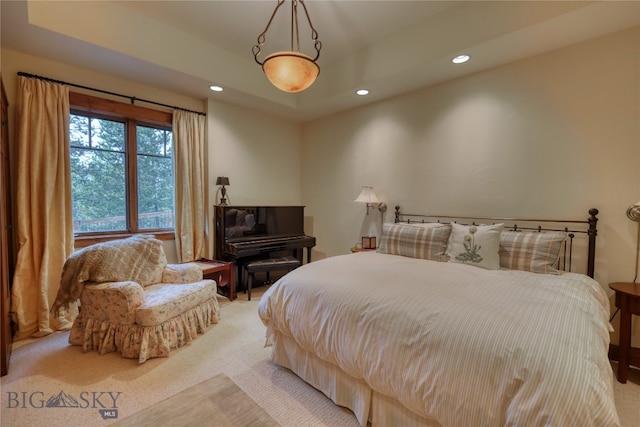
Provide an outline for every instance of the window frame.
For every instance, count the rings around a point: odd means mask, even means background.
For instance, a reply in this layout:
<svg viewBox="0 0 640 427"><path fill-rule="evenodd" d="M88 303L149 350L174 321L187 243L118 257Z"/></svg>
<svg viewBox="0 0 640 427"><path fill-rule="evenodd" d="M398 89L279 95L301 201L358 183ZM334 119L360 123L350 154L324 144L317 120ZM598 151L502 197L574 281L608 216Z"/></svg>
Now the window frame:
<svg viewBox="0 0 640 427"><path fill-rule="evenodd" d="M172 131L172 113L143 107L76 92L69 92L70 114L84 115L89 114L93 117L109 120L122 121L126 123L126 145L125 154L127 174L126 181L126 190L127 230L118 231L74 233L75 247L84 247L95 243L128 237L137 234L151 234L162 240L173 240L175 236L175 229L138 229L138 205L130 201L137 201L137 162L136 129L137 125L159 128ZM175 157L175 146L173 154Z"/></svg>

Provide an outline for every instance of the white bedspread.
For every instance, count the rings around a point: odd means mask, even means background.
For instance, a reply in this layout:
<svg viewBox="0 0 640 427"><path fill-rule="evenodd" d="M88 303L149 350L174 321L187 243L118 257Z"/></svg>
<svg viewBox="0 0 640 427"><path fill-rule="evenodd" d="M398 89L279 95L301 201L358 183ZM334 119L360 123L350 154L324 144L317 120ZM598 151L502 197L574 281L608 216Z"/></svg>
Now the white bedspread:
<svg viewBox="0 0 640 427"><path fill-rule="evenodd" d="M447 426L618 426L619 422L613 399L613 376L607 355L609 340L609 300L599 284L586 276L569 273L557 276L514 271L486 270L461 264L436 262L369 252L332 257L308 264L287 274L265 293L259 304L259 314L267 329L267 344L271 343L274 329L294 339L300 347L337 366L349 375L363 380L375 391L398 399L411 411Z"/></svg>

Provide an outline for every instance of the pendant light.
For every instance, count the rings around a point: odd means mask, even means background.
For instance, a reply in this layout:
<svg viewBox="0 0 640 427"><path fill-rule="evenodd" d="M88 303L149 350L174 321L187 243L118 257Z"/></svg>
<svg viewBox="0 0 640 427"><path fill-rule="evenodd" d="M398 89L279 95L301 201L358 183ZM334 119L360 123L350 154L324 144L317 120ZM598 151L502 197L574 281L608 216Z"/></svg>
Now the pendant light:
<svg viewBox="0 0 640 427"><path fill-rule="evenodd" d="M291 93L303 91L313 84L319 74L320 69L316 61L319 57L322 44L318 39L318 34L312 24L304 0L291 0L291 50L276 52L269 55L261 63L258 57L266 40L266 34L279 8L284 4L286 0L278 0L277 5L265 29L259 36L252 50L256 62L261 65L266 76L271 83L280 90ZM299 30L298 23L298 3L302 6L310 28L316 54L314 58L300 52Z"/></svg>

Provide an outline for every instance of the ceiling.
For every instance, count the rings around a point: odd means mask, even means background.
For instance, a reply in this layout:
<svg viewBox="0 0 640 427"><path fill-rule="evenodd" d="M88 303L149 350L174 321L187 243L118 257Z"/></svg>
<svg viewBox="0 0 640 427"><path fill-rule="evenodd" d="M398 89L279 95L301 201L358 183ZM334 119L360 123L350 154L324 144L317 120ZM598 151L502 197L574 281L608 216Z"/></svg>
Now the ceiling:
<svg viewBox="0 0 640 427"><path fill-rule="evenodd" d="M199 99L213 98L219 101L269 112L290 119L303 122L380 100L634 26L640 25L640 1L430 1L306 0L309 15L322 43L319 65L322 71L313 86L298 94L286 94L270 85L251 54L258 36L265 28L278 1L54 1L0 1L1 47L160 87ZM288 49L290 37L290 4L288 0L280 9L267 33L263 53ZM302 52L312 55L310 31L302 13L299 9ZM450 59L462 53L472 55L468 63L456 65ZM355 89L368 88L371 93L365 97L355 96ZM225 91L216 94L208 89L211 84L221 85Z"/></svg>

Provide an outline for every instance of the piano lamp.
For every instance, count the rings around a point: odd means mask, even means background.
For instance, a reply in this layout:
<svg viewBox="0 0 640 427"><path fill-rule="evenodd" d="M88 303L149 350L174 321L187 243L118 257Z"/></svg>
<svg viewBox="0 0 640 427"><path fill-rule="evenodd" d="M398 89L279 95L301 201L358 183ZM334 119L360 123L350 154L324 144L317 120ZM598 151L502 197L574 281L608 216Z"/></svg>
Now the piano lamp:
<svg viewBox="0 0 640 427"><path fill-rule="evenodd" d="M265 29L259 36L257 40L258 44L254 45L252 49L255 61L261 66L267 78L274 86L283 91L293 93L303 91L313 84L320 72L320 68L316 62L320 54L322 44L318 39L318 34L312 24L304 0L291 0L291 50L276 52L269 55L261 63L258 57L266 39L266 34L278 10L286 0L278 0L276 7ZM298 17L297 7L299 2L302 5L311 31L311 35L316 53L314 58L300 52Z"/></svg>
<svg viewBox="0 0 640 427"><path fill-rule="evenodd" d="M629 219L633 221L638 223L638 232L636 240L636 247L635 270L635 274L633 282L635 284L638 276L638 266L640 251L640 200L627 209L627 215Z"/></svg>
<svg viewBox="0 0 640 427"><path fill-rule="evenodd" d="M216 180L216 185L222 186L220 190L222 196L220 201L220 205L226 205L226 190L225 186L230 185L229 180L229 178L224 176L218 176Z"/></svg>
<svg viewBox="0 0 640 427"><path fill-rule="evenodd" d="M366 213L368 216L370 207L377 207L383 214L386 210L386 204L380 202L375 194L373 190L373 186L363 185L360 193L354 201L357 202L366 204Z"/></svg>

